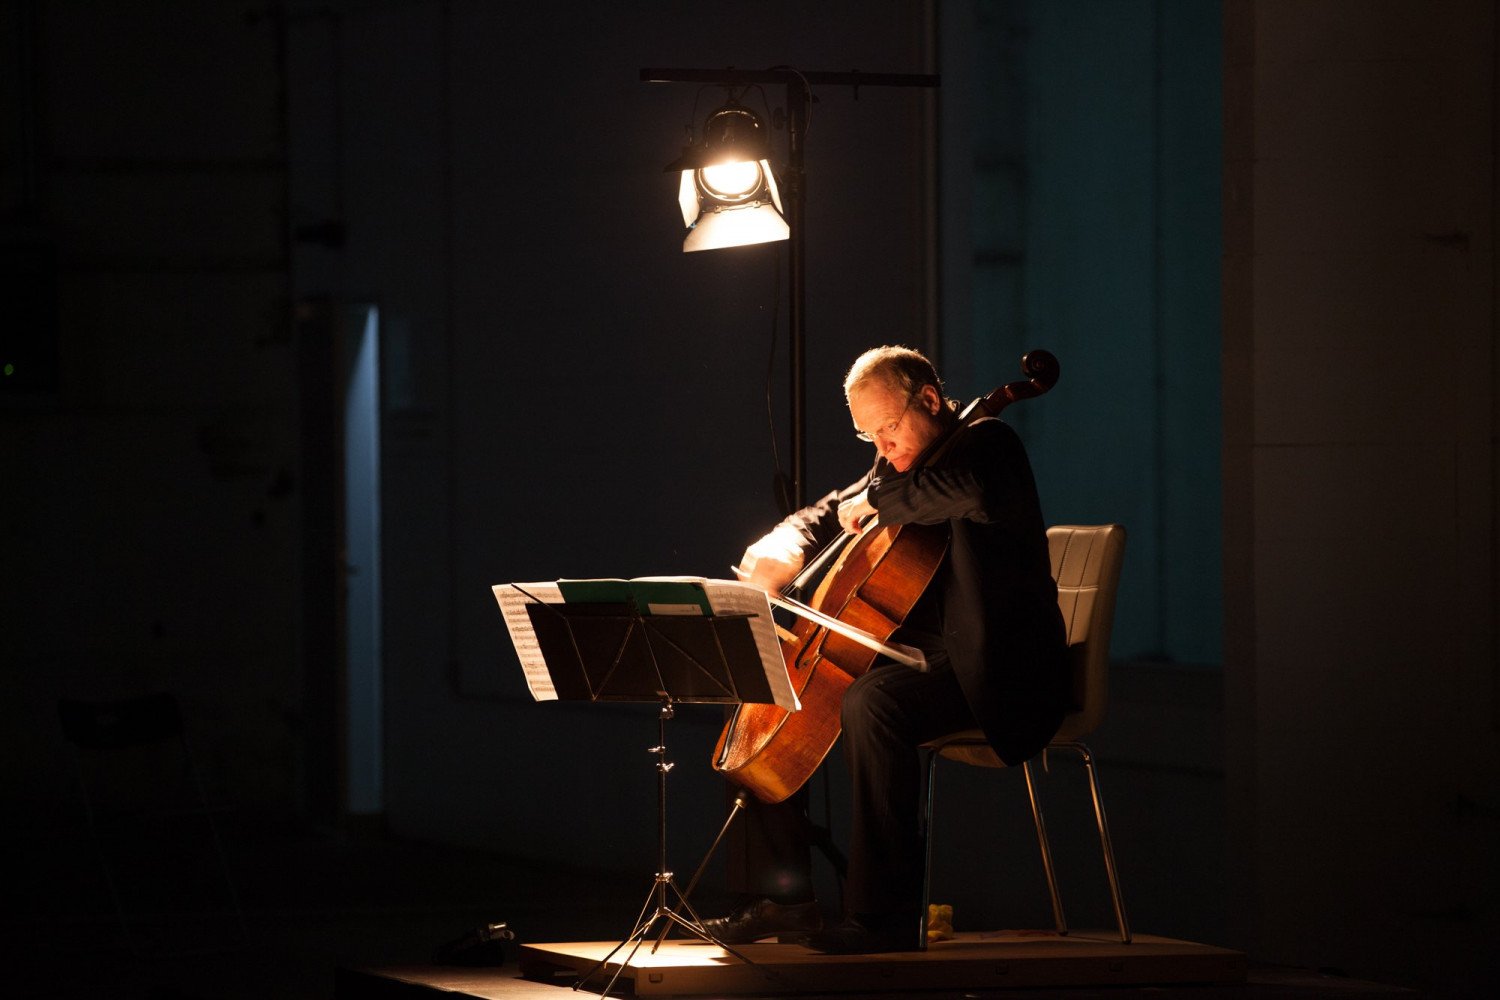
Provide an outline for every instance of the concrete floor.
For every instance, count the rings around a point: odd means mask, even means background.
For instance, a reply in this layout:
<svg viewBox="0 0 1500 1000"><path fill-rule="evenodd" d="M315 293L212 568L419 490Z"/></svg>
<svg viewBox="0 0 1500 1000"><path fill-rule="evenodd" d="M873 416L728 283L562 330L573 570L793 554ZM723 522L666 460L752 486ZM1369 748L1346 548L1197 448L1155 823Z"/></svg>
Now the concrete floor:
<svg viewBox="0 0 1500 1000"><path fill-rule="evenodd" d="M151 895L139 888L130 898L159 913L178 903L177 914L133 921L134 935L123 933L92 842L83 829L60 829L8 845L6 908L2 931L12 976L6 995L64 1000L105 997L123 1000L221 1000L331 998L336 968L427 962L438 947L487 922L506 921L524 941L619 937L630 929L653 874L643 870L638 880L580 869L556 872L485 852L415 843L377 833L349 834L315 830L289 823L243 817L220 824L244 917L243 933L223 898ZM176 851L142 863L150 872L216 888L219 872L211 857Z"/></svg>
<svg viewBox="0 0 1500 1000"><path fill-rule="evenodd" d="M377 831L354 833L313 829L278 817L226 816L220 824L244 919L243 933L224 899L192 895L201 887L221 884L213 851L196 852L193 839L152 841L163 852L129 848L138 879L127 898L166 915L157 921L137 920L133 938L122 931L93 840L79 823L24 821L11 824L2 841L6 906L0 921L9 980L0 980L5 996L42 1000L305 1000L334 997L336 971L428 965L435 949L487 922L506 921L522 942L614 941L630 931L651 884L650 858L638 874L551 868L489 852L412 842ZM1252 961L1251 982L1243 987L1148 991L1174 1000L1201 995L1223 1000L1306 997L1411 999L1411 992L1298 970L1257 970ZM1072 996L1140 995L1141 990L1070 990ZM724 904L705 893L693 900L705 914ZM994 994L1013 1000L1041 995L1037 990ZM561 987L545 987L563 998L580 995Z"/></svg>

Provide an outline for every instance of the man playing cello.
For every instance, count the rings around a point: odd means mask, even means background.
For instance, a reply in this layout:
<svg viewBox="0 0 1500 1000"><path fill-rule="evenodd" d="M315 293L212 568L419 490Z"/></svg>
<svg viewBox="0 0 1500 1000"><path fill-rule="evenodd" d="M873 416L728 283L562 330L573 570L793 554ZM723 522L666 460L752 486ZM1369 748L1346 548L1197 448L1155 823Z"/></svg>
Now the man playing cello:
<svg viewBox="0 0 1500 1000"><path fill-rule="evenodd" d="M809 947L831 953L866 953L916 949L922 932L921 743L958 730L979 726L1006 764L1017 765L1043 749L1062 719L1068 695L1065 637L1033 474L1020 439L1008 425L989 416L958 430L955 409L928 358L905 347L879 347L861 354L847 374L843 389L858 438L876 447L874 468L860 480L789 516L746 550L739 568L742 576L776 593L792 581L809 557L842 531L857 533L872 514L884 525L947 525L950 540L940 566L890 640L923 650L929 665L924 673L882 658L852 682L841 705L844 750L853 785L849 865L842 922L825 930L813 895L804 791L774 805L754 801L745 818L754 869L739 880L748 900L726 916L705 921L708 932L730 944L805 931Z"/></svg>

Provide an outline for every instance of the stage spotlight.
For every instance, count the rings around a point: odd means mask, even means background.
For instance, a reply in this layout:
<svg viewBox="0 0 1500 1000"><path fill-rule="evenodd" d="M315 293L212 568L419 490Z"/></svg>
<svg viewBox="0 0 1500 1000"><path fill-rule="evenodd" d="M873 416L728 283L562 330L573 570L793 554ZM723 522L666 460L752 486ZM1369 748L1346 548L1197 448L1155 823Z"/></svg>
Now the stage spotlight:
<svg viewBox="0 0 1500 1000"><path fill-rule="evenodd" d="M769 161L770 143L762 122L754 112L733 100L710 114L703 127L701 141L685 148L680 158L664 170L681 172L678 201L688 231L682 247L687 252L786 240L790 234L776 180Z"/></svg>

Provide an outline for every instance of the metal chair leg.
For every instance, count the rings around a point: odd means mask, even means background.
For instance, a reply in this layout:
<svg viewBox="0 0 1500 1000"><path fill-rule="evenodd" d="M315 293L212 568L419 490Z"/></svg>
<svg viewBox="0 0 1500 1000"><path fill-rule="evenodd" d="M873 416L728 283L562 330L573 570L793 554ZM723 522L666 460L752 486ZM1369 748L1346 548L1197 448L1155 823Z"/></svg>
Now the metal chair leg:
<svg viewBox="0 0 1500 1000"><path fill-rule="evenodd" d="M1089 779L1097 825L1119 931L1122 943L1130 943L1132 939L1127 919L1111 840L1108 829L1107 820L1092 753L1085 744L1073 742L1067 745L1076 751L1083 760Z"/></svg>
<svg viewBox="0 0 1500 1000"><path fill-rule="evenodd" d="M936 750L927 750L927 781L923 831L925 857L920 914L919 941L919 949L925 951L928 943L926 930L930 901L933 846L932 827L934 811L934 796L936 768L939 755Z"/></svg>
<svg viewBox="0 0 1500 1000"><path fill-rule="evenodd" d="M1121 942L1129 945L1132 940L1096 767L1092 751L1084 744L1077 741L1051 743L1050 749L1067 749L1079 754L1087 772L1100 842ZM1031 761L1026 761L1022 766L1052 903L1055 924L1059 935L1066 935L1068 930L1044 817L1037 792ZM926 947L925 922L930 899L933 845L932 832L935 797L935 778L939 752L930 748L927 752L927 784L924 817L925 856L922 890L922 948Z"/></svg>
<svg viewBox="0 0 1500 1000"><path fill-rule="evenodd" d="M1068 931L1044 818L1039 803L1035 787L1030 760L1022 764L1032 813L1050 894L1056 929L1060 935L1066 935Z"/></svg>

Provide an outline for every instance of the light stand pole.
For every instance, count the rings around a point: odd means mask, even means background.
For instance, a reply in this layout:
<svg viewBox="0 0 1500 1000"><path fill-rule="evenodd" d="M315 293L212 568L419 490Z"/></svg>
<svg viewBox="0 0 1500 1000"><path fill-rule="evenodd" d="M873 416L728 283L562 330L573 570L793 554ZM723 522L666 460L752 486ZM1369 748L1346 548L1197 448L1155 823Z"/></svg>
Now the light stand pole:
<svg viewBox="0 0 1500 1000"><path fill-rule="evenodd" d="M805 71L790 69L745 70L725 69L650 68L640 70L640 80L653 83L668 82L739 86L780 83L786 87L788 145L788 160L784 184L786 219L789 229L788 277L789 303L788 313L791 433L791 506L794 511L806 505L805 320L805 237L803 224L806 197L804 163L804 144L811 85L862 87L881 86L936 88L941 81L938 75Z"/></svg>
<svg viewBox="0 0 1500 1000"><path fill-rule="evenodd" d="M791 435L791 473L790 508L784 515L801 509L806 505L805 292L805 213L806 179L804 167L804 143L806 124L806 107L811 95L803 79L794 77L786 82L788 145L788 224L790 229L789 246L789 352Z"/></svg>

